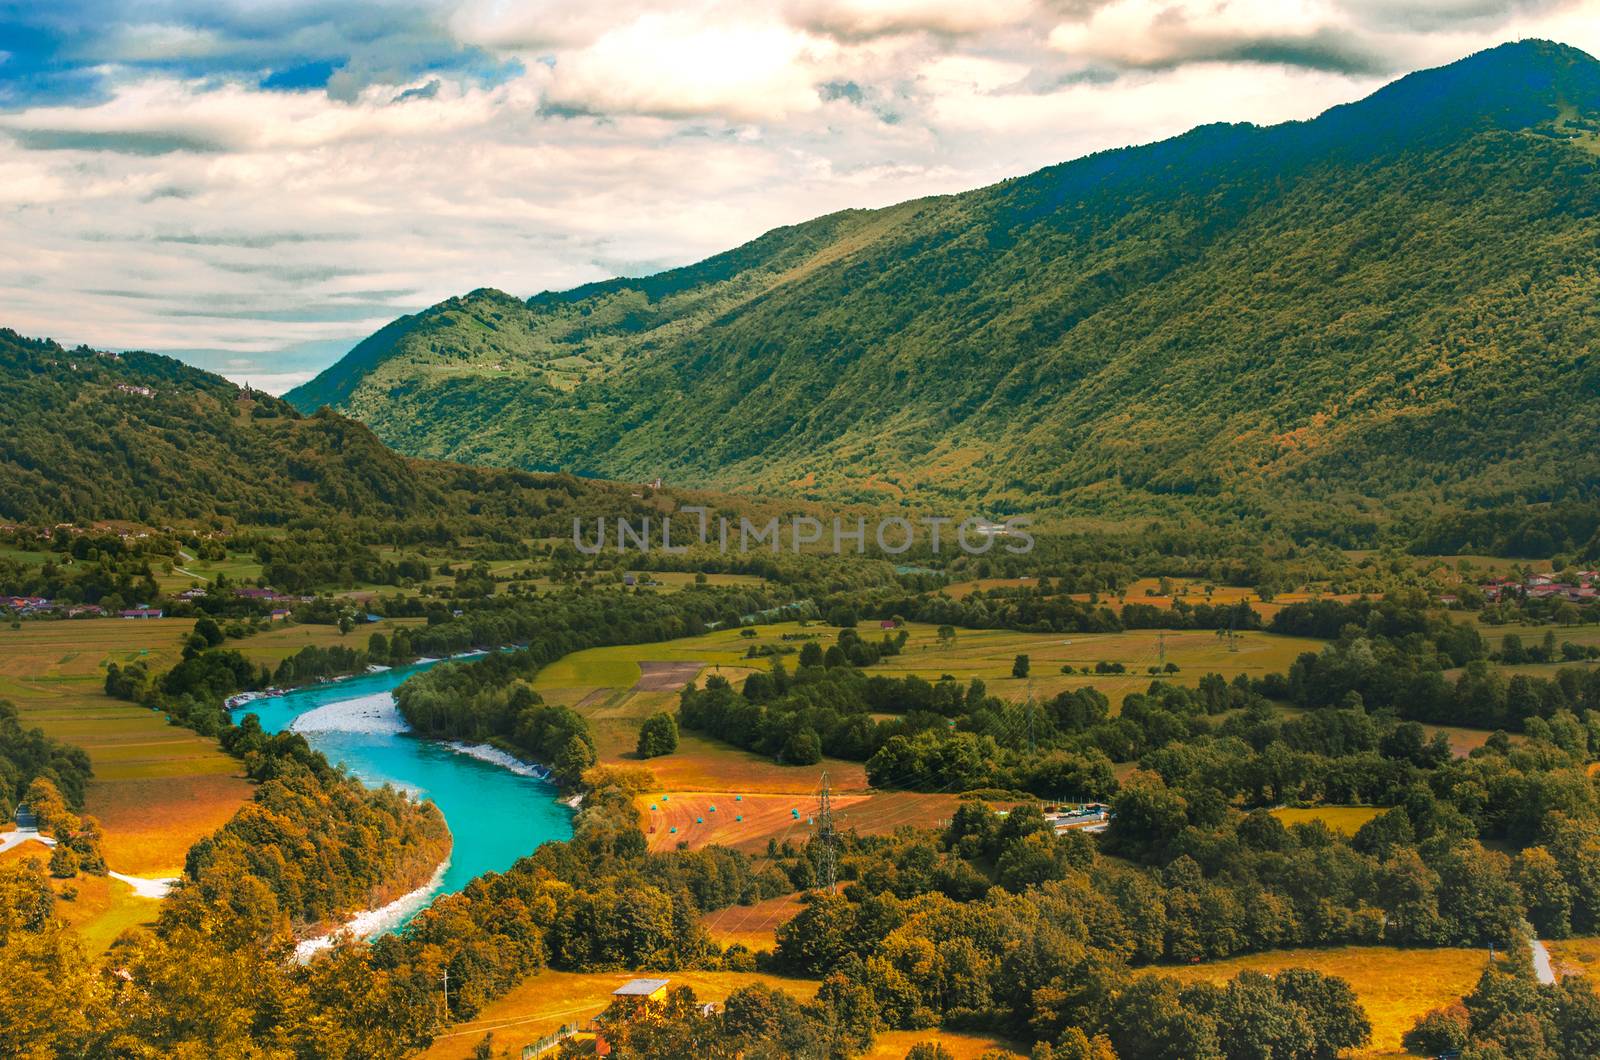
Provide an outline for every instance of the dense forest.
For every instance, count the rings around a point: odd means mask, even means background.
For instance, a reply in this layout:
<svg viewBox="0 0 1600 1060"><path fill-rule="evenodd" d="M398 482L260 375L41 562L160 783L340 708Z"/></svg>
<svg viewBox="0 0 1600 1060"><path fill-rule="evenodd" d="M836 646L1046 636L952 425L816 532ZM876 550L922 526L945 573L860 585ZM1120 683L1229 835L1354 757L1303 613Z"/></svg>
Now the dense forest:
<svg viewBox="0 0 1600 1060"><path fill-rule="evenodd" d="M224 731L223 748L243 760L248 775L260 781L251 803L217 832L189 849L184 876L196 885L185 892L184 902L225 904L246 913L259 931L291 929L304 934L318 927L335 927L350 911L377 907L422 885L450 852L450 836L438 808L386 786L370 790L310 750L302 736L290 733L264 734L255 715L246 715L242 724Z"/></svg>
<svg viewBox="0 0 1600 1060"><path fill-rule="evenodd" d="M628 515L635 507L627 493L562 477L409 460L390 451L366 427L331 412L304 417L283 401L159 355L70 349L0 328L0 423L8 442L0 458L0 518L37 524L116 519L160 526L169 520L225 518L256 526L284 526L313 519L321 523L402 522L420 536L436 525L445 541L474 529L484 532L512 523L520 536L541 528L550 533L569 532L571 515L586 502L610 515Z"/></svg>
<svg viewBox="0 0 1600 1060"><path fill-rule="evenodd" d="M0 819L9 820L18 804L25 801L30 788L38 779L48 781L64 800L67 809L80 811L92 769L86 751L51 738L38 728L24 728L15 705L0 698Z"/></svg>
<svg viewBox="0 0 1600 1060"><path fill-rule="evenodd" d="M1008 511L1055 508L1111 516L1192 511L1340 538L1389 512L1426 517L1441 507L1593 500L1599 323L1590 292L1600 264L1591 234L1600 172L1593 118L1600 113L1600 63L1572 48L1530 40L1412 75L1314 120L1269 127L1210 125L1161 143L1097 154L969 193L833 215L778 231L688 268L520 299L478 290L392 324L288 399L305 411L329 404L359 418L403 452L477 462L848 499L919 499Z"/></svg>

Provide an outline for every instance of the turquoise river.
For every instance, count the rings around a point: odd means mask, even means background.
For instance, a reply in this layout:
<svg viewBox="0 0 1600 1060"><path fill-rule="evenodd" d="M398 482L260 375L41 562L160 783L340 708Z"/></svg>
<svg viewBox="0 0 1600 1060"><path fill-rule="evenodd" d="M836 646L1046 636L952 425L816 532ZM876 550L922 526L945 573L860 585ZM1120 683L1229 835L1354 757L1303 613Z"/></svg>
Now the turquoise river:
<svg viewBox="0 0 1600 1060"><path fill-rule="evenodd" d="M487 872L504 870L544 842L571 837L571 811L558 800L558 789L507 757L487 748L473 748L471 753L410 735L395 708L391 691L408 677L437 664L430 661L298 689L238 706L235 715L255 714L269 733L292 728L331 761L342 764L369 786L389 784L432 801L442 812L454 839L450 862L434 895L458 892L472 879Z"/></svg>

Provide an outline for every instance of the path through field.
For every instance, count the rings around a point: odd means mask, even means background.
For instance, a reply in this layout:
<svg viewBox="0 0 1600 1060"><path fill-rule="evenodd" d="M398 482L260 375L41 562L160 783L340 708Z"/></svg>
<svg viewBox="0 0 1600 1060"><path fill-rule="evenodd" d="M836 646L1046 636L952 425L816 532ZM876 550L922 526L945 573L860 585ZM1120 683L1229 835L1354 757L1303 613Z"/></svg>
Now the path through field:
<svg viewBox="0 0 1600 1060"><path fill-rule="evenodd" d="M1557 980L1548 949L1543 941L1534 939L1531 943L1533 965L1538 981L1542 984L1554 984Z"/></svg>

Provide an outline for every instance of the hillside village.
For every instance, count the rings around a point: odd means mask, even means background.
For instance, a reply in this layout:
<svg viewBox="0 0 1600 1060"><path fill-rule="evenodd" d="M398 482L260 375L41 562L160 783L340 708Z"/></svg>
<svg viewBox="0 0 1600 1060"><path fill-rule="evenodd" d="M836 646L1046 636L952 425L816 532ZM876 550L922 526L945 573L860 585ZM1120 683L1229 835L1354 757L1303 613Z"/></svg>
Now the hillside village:
<svg viewBox="0 0 1600 1060"><path fill-rule="evenodd" d="M1600 600L1600 572L1585 569L1563 579L1559 575L1530 573L1520 579L1500 577L1492 578L1482 583L1482 593L1487 600L1496 602L1515 597L1536 600L1564 600L1576 604L1590 604Z"/></svg>

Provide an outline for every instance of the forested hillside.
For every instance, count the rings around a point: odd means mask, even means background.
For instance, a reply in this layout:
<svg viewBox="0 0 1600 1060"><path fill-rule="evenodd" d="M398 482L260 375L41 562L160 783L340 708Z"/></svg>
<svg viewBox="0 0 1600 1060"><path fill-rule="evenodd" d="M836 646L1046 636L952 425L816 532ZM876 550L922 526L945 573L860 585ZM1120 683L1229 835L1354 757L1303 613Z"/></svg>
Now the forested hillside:
<svg viewBox="0 0 1600 1060"><path fill-rule="evenodd" d="M1290 525L1459 506L1584 497L1600 476L1591 440L1600 424L1600 310L1592 294L1600 277L1600 62L1568 46L1523 41L1404 78L1363 100L1299 124L1206 126L1160 144L1105 152L972 192L814 219L688 268L520 299L482 290L393 323L288 399L305 411L328 403L368 423L383 440L413 454L535 469L854 499L915 496L998 509L1056 509L1109 516L1171 511L1266 513Z"/></svg>
<svg viewBox="0 0 1600 1060"><path fill-rule="evenodd" d="M543 518L557 528L557 513L616 491L577 479L414 460L395 454L361 424L326 410L306 417L279 399L158 355L71 350L0 328L0 510L0 518L36 523L119 518L157 525L168 520L221 516L256 525L282 525L305 519L429 520L448 517L456 530L465 521L515 521L524 534Z"/></svg>

